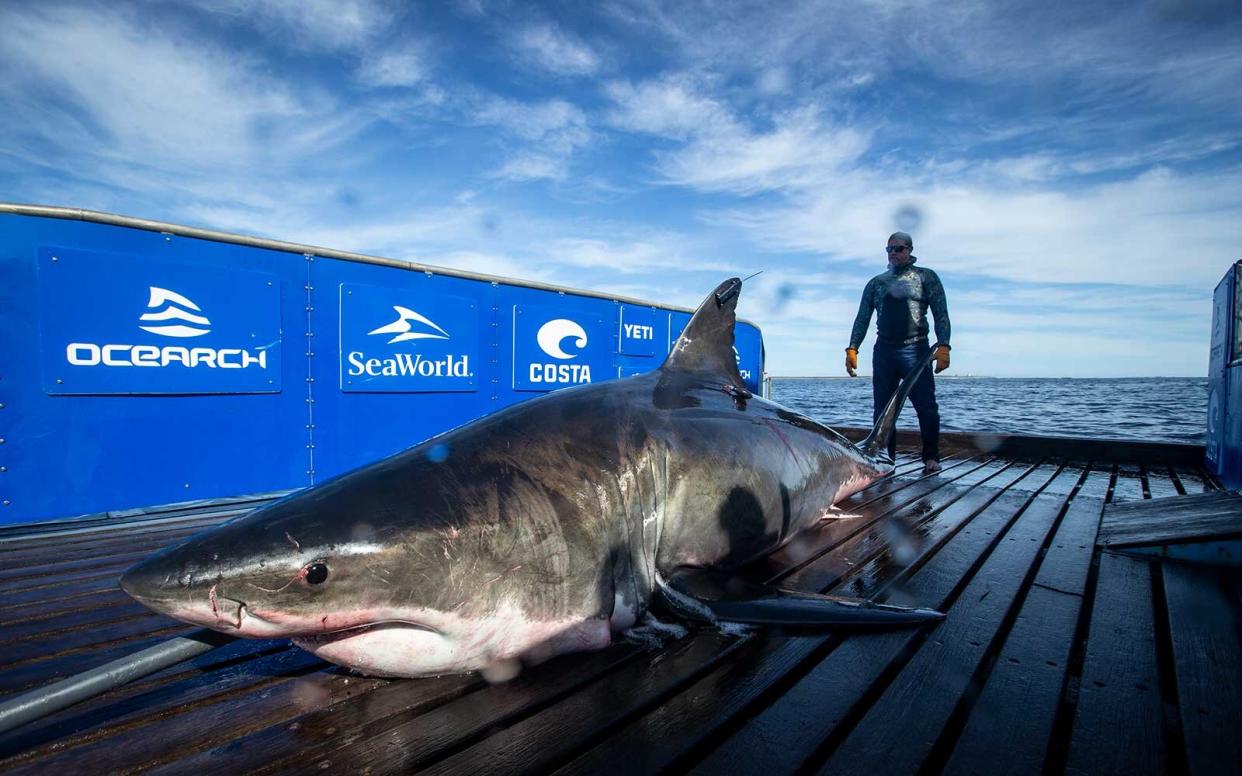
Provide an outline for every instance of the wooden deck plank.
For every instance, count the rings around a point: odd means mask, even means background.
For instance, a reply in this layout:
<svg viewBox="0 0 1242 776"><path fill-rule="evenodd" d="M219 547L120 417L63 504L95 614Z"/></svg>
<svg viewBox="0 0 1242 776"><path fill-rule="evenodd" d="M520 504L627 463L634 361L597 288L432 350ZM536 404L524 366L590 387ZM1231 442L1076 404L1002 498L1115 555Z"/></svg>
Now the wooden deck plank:
<svg viewBox="0 0 1242 776"><path fill-rule="evenodd" d="M1172 497L1185 494L1180 492L1170 476L1170 468L1166 466L1153 466L1145 468L1150 486L1150 492L1151 498L1155 499Z"/></svg>
<svg viewBox="0 0 1242 776"><path fill-rule="evenodd" d="M1242 735L1221 735L1242 718L1242 617L1236 600L1231 600L1224 569L1166 562L1161 564L1167 603L1167 613L1172 644L1181 727L1185 742L1185 757L1191 773L1202 774L1242 773Z"/></svg>
<svg viewBox="0 0 1242 776"><path fill-rule="evenodd" d="M832 552L817 556L802 565L792 574L775 576L774 581L799 590L822 591L833 586L847 574L859 579L859 570L879 557L883 568L891 566L890 550L895 542L900 542L912 552L918 543L934 541L935 537L928 534L936 527L955 526L997 495L1000 490L983 488L961 489L947 483L935 491L925 494L917 500L887 511L832 548ZM1010 482L1021 477L1025 470L1017 467L1011 470L1003 482ZM856 585L852 591L846 590L843 594L858 595L860 590ZM943 521L934 519L945 512L949 513Z"/></svg>
<svg viewBox="0 0 1242 776"><path fill-rule="evenodd" d="M628 662L644 663L652 657L633 644L621 644L601 652L558 658L527 670L510 682L493 685L474 677L455 677L458 693L425 700L410 692L407 682L398 681L329 708L317 710L298 719L298 736L289 736L284 728L272 727L175 764L177 772L204 772L210 770L255 774L329 770L341 772L407 772L425 767L493 731L530 716L598 681Z"/></svg>
<svg viewBox="0 0 1242 776"><path fill-rule="evenodd" d="M114 538L104 538L108 535L96 536L90 541L61 545L54 544L38 547L15 550L0 557L5 568L28 567L41 563L61 561L90 560L109 557L122 552L142 550L152 552L179 541L199 531L218 525L222 521L219 517L200 521L172 530L146 533L136 536L121 536Z"/></svg>
<svg viewBox="0 0 1242 776"><path fill-rule="evenodd" d="M971 688L971 679L987 655L1011 607L1020 604L1024 578L1031 574L1046 541L1051 539L1063 509L1058 500L1049 499L1030 506L1004 536L949 610L947 619L937 627L824 764L820 773L880 771L911 773L926 764L954 709Z"/></svg>
<svg viewBox="0 0 1242 776"><path fill-rule="evenodd" d="M1215 538L1233 538L1242 535L1242 495L1222 491L1189 496L1183 496L1114 505L1106 509L1102 519L1099 541L1102 546L1114 547L1171 544Z"/></svg>
<svg viewBox="0 0 1242 776"><path fill-rule="evenodd" d="M1166 769L1168 752L1163 729L1152 605L1151 574L1149 563L1105 551L1101 558L1084 664L1079 688L1067 764L1068 773L1163 773Z"/></svg>
<svg viewBox="0 0 1242 776"><path fill-rule="evenodd" d="M234 691L215 692L192 703L166 709L155 715L141 715L133 726L105 727L107 736L88 736L80 745L55 750L56 768L64 772L98 771L120 772L166 764L256 730L288 722L309 711L331 705L353 695L369 692L387 680L362 678L341 672L317 670L323 662L313 660L308 663L294 649L283 659L293 661L298 667L290 672L276 671L276 675L262 675ZM20 763L13 773L42 772L48 766L38 760Z"/></svg>
<svg viewBox="0 0 1242 776"><path fill-rule="evenodd" d="M478 772L537 772L546 771L579 754L581 750L638 714L684 689L731 655L748 640L709 630L674 645L656 660L625 664L620 670L566 698L556 705L497 732L477 743L420 771L427 774L454 774Z"/></svg>
<svg viewBox="0 0 1242 776"><path fill-rule="evenodd" d="M50 617L29 618L21 621L6 619L3 627L0 631L0 651L6 651L9 645L26 641L42 641L87 628L95 628L149 614L149 610L133 600L117 600L85 609L76 609ZM7 653L3 662L8 662Z"/></svg>
<svg viewBox="0 0 1242 776"><path fill-rule="evenodd" d="M917 636L909 633L883 633L851 636L782 691L765 708L753 710L751 717L694 768L695 772L712 773L733 769L739 772L789 772L799 769L834 731L873 680L884 673L891 659L899 655ZM1031 498L1029 494L1006 494L980 513L900 586L904 595L925 605L945 606L972 567L986 553Z"/></svg>
<svg viewBox="0 0 1242 776"><path fill-rule="evenodd" d="M1008 774L1041 774L1069 661L1069 656L1085 590L1102 503L1099 498L1078 496L1074 499L1061 524L1002 649L978 697L943 769L952 774L992 774L997 769L993 757L1003 751Z"/></svg>
<svg viewBox="0 0 1242 776"><path fill-rule="evenodd" d="M566 766L565 772L582 773L597 772L622 758L640 772L668 768L677 771L694 762L710 745L708 738L718 736L719 728L736 728L735 717L744 717L765 704L764 699L793 681L811 665L815 664L840 641L841 634L811 635L782 633L775 629L760 629L747 649L745 656L717 669L693 686L628 725L613 736ZM890 581L893 574L902 570L898 566L889 575L868 577L853 593L868 597ZM944 536L937 544L924 546L922 551L933 559L948 536ZM936 520L960 522L966 517L942 513Z"/></svg>
<svg viewBox="0 0 1242 776"><path fill-rule="evenodd" d="M759 581L797 587L791 577L829 553L836 553L842 544L867 531L887 516L909 509L930 495L944 490L952 481L931 477L924 477L914 480L894 480L878 491L861 497L857 494L839 503L839 519L827 521L803 534L767 558L746 569L744 573ZM823 585L804 589L821 589Z"/></svg>
<svg viewBox="0 0 1242 776"><path fill-rule="evenodd" d="M18 693L101 666L109 662L145 649L186 631L187 627L183 622L175 626L161 627L128 637L81 645L77 648L43 659L27 661L19 665L6 664L0 672L0 697Z"/></svg>
<svg viewBox="0 0 1242 776"><path fill-rule="evenodd" d="M141 724L143 713L192 703L199 694L216 694L230 685L237 686L238 676L250 676L252 681L260 681L263 676L279 672L272 666L283 666L287 672L294 666L288 661L305 660L312 666L313 657L294 648L286 641L240 639L189 660L79 703L0 736L0 759L58 741L61 748L68 742L98 737L100 728L128 719L130 726Z"/></svg>
<svg viewBox="0 0 1242 776"><path fill-rule="evenodd" d="M181 709L201 703L209 704L251 692L260 692L283 676L300 675L323 668L325 664L310 654L275 642L246 640L238 647L220 650L221 654L198 664L201 668L186 666L123 688L8 734L0 740L0 756L13 758L0 764L33 764L51 756L59 759L62 754L129 731L139 731L151 726L175 726Z"/></svg>
<svg viewBox="0 0 1242 776"><path fill-rule="evenodd" d="M1113 502L1140 501L1144 498L1141 481L1139 477L1139 467L1135 464L1124 464L1119 467L1117 483L1113 497Z"/></svg>
<svg viewBox="0 0 1242 776"><path fill-rule="evenodd" d="M133 601L118 588L107 588L100 590L91 590L75 596L49 601L36 601L13 605L5 605L4 610L5 626L43 619L49 619L77 611L92 611L97 608L105 608Z"/></svg>
<svg viewBox="0 0 1242 776"><path fill-rule="evenodd" d="M118 621L92 628L79 628L40 639L20 641L5 645L3 651L4 667L8 670L26 663L51 660L60 656L90 651L97 646L140 637L162 626L177 630L184 630L185 625L171 620L164 616L144 608L140 611L129 615Z"/></svg>
<svg viewBox="0 0 1242 776"><path fill-rule="evenodd" d="M3 538L0 542L0 550L15 551L61 546L75 546L88 545L102 537L114 537L118 535L133 537L156 536L218 522L252 511L249 507L245 509L225 509L189 514L173 518L153 518L132 524L122 523L116 526L100 525L89 529L81 528L48 530L26 535Z"/></svg>

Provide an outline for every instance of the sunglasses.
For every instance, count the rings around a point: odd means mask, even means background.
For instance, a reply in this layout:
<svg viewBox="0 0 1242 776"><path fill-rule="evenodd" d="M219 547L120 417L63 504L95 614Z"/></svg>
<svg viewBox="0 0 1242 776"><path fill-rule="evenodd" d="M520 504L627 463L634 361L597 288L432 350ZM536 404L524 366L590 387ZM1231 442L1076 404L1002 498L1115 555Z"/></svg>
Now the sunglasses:
<svg viewBox="0 0 1242 776"><path fill-rule="evenodd" d="M898 253L910 250L910 246L887 246L885 249L887 254Z"/></svg>

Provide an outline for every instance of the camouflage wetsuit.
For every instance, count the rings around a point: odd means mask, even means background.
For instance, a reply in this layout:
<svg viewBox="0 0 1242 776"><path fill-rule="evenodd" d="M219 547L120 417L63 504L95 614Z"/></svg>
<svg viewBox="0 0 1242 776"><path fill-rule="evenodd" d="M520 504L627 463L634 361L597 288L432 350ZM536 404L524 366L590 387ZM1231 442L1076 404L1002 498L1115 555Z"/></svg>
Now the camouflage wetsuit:
<svg viewBox="0 0 1242 776"><path fill-rule="evenodd" d="M873 311L877 313L877 340L873 355L873 416L877 418L906 372L921 360L925 362L930 358L928 310L932 311L937 344L949 345L951 329L945 293L939 277L931 270L915 266L915 257L908 264L890 269L871 279L865 287L850 338L850 347L857 349L865 337ZM910 398L917 412L923 443L923 458L939 460L939 414L932 370L927 368L911 391ZM889 447L890 455L895 455L896 435L892 437Z"/></svg>

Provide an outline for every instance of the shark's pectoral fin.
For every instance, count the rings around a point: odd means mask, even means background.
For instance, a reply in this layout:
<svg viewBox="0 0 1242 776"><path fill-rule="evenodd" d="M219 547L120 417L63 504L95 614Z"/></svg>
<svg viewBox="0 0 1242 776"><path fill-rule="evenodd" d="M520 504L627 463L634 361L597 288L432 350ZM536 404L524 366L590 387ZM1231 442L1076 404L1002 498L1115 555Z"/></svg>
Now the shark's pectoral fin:
<svg viewBox="0 0 1242 776"><path fill-rule="evenodd" d="M725 572L699 568L682 568L672 573L661 587L662 599L667 606L680 615L698 620L717 620L742 623L793 626L840 626L852 628L876 628L918 625L943 619L944 615L936 610L910 608L871 602L861 599L800 592L751 582Z"/></svg>

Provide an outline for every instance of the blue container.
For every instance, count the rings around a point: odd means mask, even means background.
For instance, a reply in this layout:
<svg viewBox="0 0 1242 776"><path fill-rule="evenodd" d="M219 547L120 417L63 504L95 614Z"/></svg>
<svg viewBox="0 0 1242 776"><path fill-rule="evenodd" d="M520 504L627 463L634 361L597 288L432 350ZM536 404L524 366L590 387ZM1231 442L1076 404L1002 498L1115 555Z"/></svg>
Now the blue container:
<svg viewBox="0 0 1242 776"><path fill-rule="evenodd" d="M0 523L23 522L198 499L298 488L373 461L502 407L558 388L637 375L658 367L690 317L688 311L641 301L317 248L76 210L0 204ZM760 329L740 321L736 331L739 369L757 394L764 367Z"/></svg>
<svg viewBox="0 0 1242 776"><path fill-rule="evenodd" d="M1208 382L1209 392L1205 457L1207 467L1229 489L1242 489L1242 319L1242 286L1239 282L1242 262L1236 262L1214 290L1212 332Z"/></svg>

